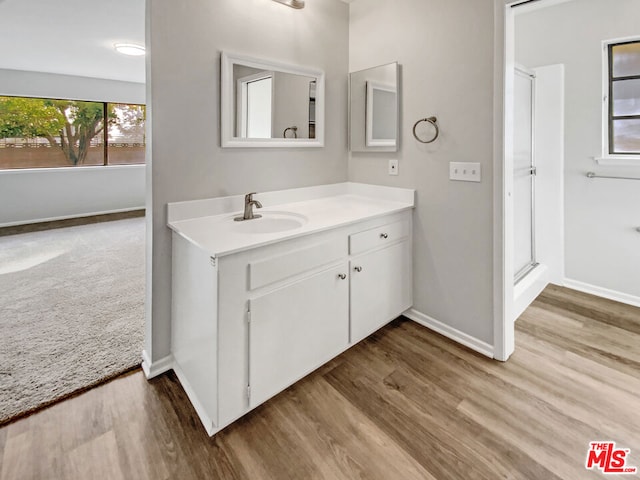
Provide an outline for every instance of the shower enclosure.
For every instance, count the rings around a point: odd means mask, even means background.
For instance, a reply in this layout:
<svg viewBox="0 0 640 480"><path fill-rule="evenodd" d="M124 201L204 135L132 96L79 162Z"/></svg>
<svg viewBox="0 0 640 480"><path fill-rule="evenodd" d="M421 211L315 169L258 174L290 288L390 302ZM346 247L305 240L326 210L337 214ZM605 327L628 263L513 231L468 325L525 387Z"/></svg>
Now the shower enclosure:
<svg viewBox="0 0 640 480"><path fill-rule="evenodd" d="M535 76L532 72L518 66L515 70L514 102L514 181L514 283L517 283L538 265L536 258L535 231L535 190L536 170L534 156L534 108Z"/></svg>

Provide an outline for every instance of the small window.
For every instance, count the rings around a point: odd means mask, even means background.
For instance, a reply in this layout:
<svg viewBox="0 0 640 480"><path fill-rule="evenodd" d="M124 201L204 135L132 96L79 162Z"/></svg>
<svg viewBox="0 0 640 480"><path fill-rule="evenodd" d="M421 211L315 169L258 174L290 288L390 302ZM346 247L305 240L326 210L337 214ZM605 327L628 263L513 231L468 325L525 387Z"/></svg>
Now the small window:
<svg viewBox="0 0 640 480"><path fill-rule="evenodd" d="M141 164L145 163L145 121L146 112L145 106L132 104L123 104L107 103L107 115L109 127L107 136L108 144L106 151L106 164L112 165L133 164Z"/></svg>
<svg viewBox="0 0 640 480"><path fill-rule="evenodd" d="M0 96L0 169L43 168L108 165L141 164L145 163L145 106L138 105L37 98Z"/></svg>
<svg viewBox="0 0 640 480"><path fill-rule="evenodd" d="M608 151L610 155L640 155L640 40L628 42L611 44L608 45L608 144Z"/></svg>

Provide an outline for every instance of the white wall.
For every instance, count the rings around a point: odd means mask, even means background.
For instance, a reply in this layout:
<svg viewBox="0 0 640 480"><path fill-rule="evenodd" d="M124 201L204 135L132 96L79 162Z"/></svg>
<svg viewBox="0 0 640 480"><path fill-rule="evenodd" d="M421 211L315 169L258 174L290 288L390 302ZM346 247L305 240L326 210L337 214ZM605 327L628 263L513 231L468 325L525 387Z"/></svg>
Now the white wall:
<svg viewBox="0 0 640 480"><path fill-rule="evenodd" d="M0 214L0 227L105 213L120 212L144 208L145 165L135 166L79 167L44 169L8 170L0 172L0 200L2 207Z"/></svg>
<svg viewBox="0 0 640 480"><path fill-rule="evenodd" d="M638 181L622 180L589 179L584 175L590 170L604 175L625 176L640 176L640 167L598 166L593 158L601 155L602 63L602 41L635 35L640 37L640 3L635 0L576 0L559 5L516 16L516 60L532 68L553 64L564 64L566 76L565 167L565 271L567 285L640 305L640 235L634 229L640 225L640 191Z"/></svg>
<svg viewBox="0 0 640 480"><path fill-rule="evenodd" d="M564 280L564 103L564 65L551 65L535 69L535 95L534 152L537 175L535 183L535 217L537 261L546 265L549 270L549 282L561 285Z"/></svg>
<svg viewBox="0 0 640 480"><path fill-rule="evenodd" d="M303 10L296 10L271 1L259 0L192 0L188 2L176 2L172 0L147 1L147 47L150 54L147 67L148 105L153 113L152 144L147 157L152 156L147 204L153 237L148 260L147 297L151 303L147 313L147 334L146 353L154 363L170 353L170 314L171 236L166 224L166 204L170 202L347 181L347 81L348 59L348 6L339 0L309 0ZM326 76L326 147L313 149L220 149L219 113L220 109L220 51L225 51L324 69Z"/></svg>
<svg viewBox="0 0 640 480"><path fill-rule="evenodd" d="M349 179L353 181L414 188L418 191L414 222L414 306L417 311L442 323L447 330L454 329L491 348L494 344L493 275L494 47L494 0L406 0L400 3L381 0L358 0L350 5L350 72L396 61L402 65L401 86L400 151L396 153L351 153L349 163ZM482 183L453 182L448 180L449 164L453 161L482 163ZM411 132L415 120L430 116L437 116L441 133L437 141L429 145L418 144ZM387 176L387 160L391 158L399 158L399 176Z"/></svg>
<svg viewBox="0 0 640 480"><path fill-rule="evenodd" d="M144 208L145 194L144 166L77 167L50 169L0 170L0 227L49 220ZM145 88L144 84L42 73L0 69L0 95L58 98L145 104Z"/></svg>
<svg viewBox="0 0 640 480"><path fill-rule="evenodd" d="M139 83L75 76L27 71L0 69L0 95L69 99L106 102L115 102L141 104L145 104L145 83Z"/></svg>

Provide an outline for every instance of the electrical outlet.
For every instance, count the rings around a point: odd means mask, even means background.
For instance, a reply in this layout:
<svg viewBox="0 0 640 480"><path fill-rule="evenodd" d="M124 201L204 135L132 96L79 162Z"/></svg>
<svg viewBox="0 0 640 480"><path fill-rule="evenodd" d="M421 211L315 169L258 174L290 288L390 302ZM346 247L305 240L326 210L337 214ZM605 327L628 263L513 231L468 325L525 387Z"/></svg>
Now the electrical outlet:
<svg viewBox="0 0 640 480"><path fill-rule="evenodd" d="M481 182L481 163L461 162L450 162L450 180L473 182Z"/></svg>
<svg viewBox="0 0 640 480"><path fill-rule="evenodd" d="M388 163L388 174L391 175L398 175L398 160L396 159L390 159Z"/></svg>

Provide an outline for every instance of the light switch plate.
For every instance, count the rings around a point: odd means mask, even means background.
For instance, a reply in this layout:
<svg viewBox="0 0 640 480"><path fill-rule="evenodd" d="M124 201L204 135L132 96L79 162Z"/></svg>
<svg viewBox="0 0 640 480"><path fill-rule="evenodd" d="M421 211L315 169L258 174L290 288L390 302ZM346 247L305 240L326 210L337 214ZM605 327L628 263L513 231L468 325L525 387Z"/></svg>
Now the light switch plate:
<svg viewBox="0 0 640 480"><path fill-rule="evenodd" d="M481 182L481 163L461 162L450 162L450 180L473 182Z"/></svg>
<svg viewBox="0 0 640 480"><path fill-rule="evenodd" d="M390 159L388 165L388 174L391 175L398 175L398 160L396 159Z"/></svg>

